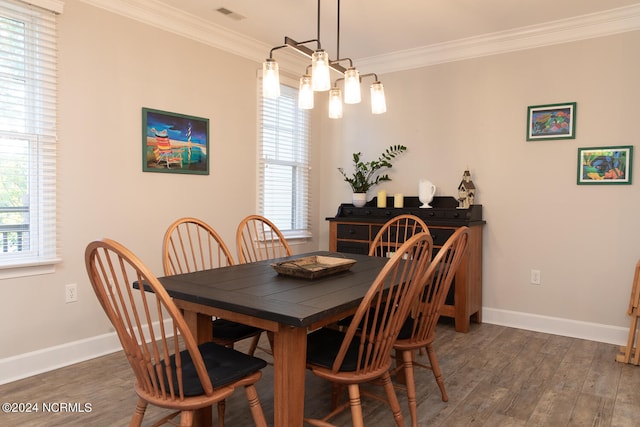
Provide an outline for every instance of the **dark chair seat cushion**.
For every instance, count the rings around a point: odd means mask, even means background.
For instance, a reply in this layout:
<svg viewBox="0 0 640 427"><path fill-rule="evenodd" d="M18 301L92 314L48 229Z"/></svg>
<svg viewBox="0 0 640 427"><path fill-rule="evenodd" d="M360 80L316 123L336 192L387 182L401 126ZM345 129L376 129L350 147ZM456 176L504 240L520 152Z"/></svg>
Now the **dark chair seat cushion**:
<svg viewBox="0 0 640 427"><path fill-rule="evenodd" d="M207 342L198 346L211 381L214 388L224 386L238 380L263 368L267 365L266 361L232 349L211 342ZM184 350L180 354L182 365L183 386L185 396L195 396L204 394L204 390L196 372L195 367L188 351ZM170 364L175 374L175 355L170 357ZM177 379L174 379L174 390L178 391L178 384ZM162 361L163 369L165 364ZM165 381L167 387L169 383Z"/></svg>
<svg viewBox="0 0 640 427"><path fill-rule="evenodd" d="M258 328L231 321L224 319L215 319L213 322L213 337L233 341L237 341L254 335L262 331Z"/></svg>
<svg viewBox="0 0 640 427"><path fill-rule="evenodd" d="M329 328L323 328L307 335L307 363L331 369L336 358L345 336L344 332ZM357 366L358 351L359 339L354 339L351 343L339 371L344 372L352 372L356 370Z"/></svg>

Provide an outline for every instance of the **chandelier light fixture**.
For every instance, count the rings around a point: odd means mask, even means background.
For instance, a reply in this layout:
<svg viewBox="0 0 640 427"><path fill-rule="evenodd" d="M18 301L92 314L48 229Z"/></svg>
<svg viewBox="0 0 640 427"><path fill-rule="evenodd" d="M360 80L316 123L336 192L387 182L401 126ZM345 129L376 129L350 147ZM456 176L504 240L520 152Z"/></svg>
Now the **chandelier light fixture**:
<svg viewBox="0 0 640 427"><path fill-rule="evenodd" d="M317 0L317 38L301 42L285 36L283 45L272 48L262 67L263 85L263 97L275 99L280 95L279 68L273 56L274 51L284 48L291 48L297 52L311 59L311 63L300 79L298 101L298 107L304 109L314 109L314 92L320 92L329 91L329 118L341 118L343 114L343 102L347 104L356 104L361 102L361 82L363 78L373 77L374 81L370 87L371 105L371 114L381 114L386 112L386 101L383 86L375 73L371 73L360 75L359 71L354 67L351 58L340 58L340 0L337 0L337 59L331 60L327 52L321 47L320 36L320 0ZM331 83L331 70L343 76ZM316 43L316 49L312 51L306 44ZM338 85L339 81L344 83L344 96ZM346 68L339 63L349 61L349 66Z"/></svg>

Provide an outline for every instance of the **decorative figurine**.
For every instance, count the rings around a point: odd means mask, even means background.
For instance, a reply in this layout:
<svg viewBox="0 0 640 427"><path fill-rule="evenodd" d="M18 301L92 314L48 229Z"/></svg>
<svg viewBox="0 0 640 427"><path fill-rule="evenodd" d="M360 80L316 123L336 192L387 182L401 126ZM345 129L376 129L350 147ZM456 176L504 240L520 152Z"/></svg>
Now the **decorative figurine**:
<svg viewBox="0 0 640 427"><path fill-rule="evenodd" d="M458 195L459 209L467 209L474 204L474 201L476 189L475 186L471 180L469 171L465 170L463 174L463 178L458 188Z"/></svg>

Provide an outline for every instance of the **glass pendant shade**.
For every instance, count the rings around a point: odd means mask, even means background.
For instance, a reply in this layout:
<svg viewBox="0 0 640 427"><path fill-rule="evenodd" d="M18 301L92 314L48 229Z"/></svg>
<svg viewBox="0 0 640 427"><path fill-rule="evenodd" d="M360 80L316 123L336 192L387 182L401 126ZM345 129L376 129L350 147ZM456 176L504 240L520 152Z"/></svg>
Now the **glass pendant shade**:
<svg viewBox="0 0 640 427"><path fill-rule="evenodd" d="M332 88L329 93L329 118L336 119L343 117L343 108L341 96L341 90L338 88Z"/></svg>
<svg viewBox="0 0 640 427"><path fill-rule="evenodd" d="M329 61L328 55L323 49L318 49L312 55L312 71L313 91L328 91L331 87Z"/></svg>
<svg viewBox="0 0 640 427"><path fill-rule="evenodd" d="M272 59L267 59L263 64L262 73L262 77L263 97L273 99L277 99L280 95L279 68L276 61Z"/></svg>
<svg viewBox="0 0 640 427"><path fill-rule="evenodd" d="M386 102L383 85L378 80L372 84L370 89L371 99L371 108L372 114L382 114L386 112Z"/></svg>
<svg viewBox="0 0 640 427"><path fill-rule="evenodd" d="M360 78L358 70L352 67L350 67L344 72L345 84L344 103L349 104L356 104L361 102Z"/></svg>
<svg viewBox="0 0 640 427"><path fill-rule="evenodd" d="M304 74L300 79L298 98L298 107L302 109L314 109L314 93L312 85L312 77L308 74Z"/></svg>

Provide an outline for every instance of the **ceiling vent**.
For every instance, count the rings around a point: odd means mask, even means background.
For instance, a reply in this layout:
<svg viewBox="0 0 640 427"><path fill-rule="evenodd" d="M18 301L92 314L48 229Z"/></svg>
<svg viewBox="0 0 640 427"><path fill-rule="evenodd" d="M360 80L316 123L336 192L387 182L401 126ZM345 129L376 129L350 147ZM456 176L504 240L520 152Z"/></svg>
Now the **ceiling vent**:
<svg viewBox="0 0 640 427"><path fill-rule="evenodd" d="M216 11L234 20L239 21L246 19L246 17L221 6L220 8L216 9Z"/></svg>

